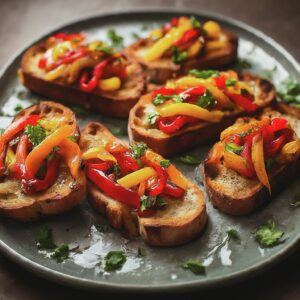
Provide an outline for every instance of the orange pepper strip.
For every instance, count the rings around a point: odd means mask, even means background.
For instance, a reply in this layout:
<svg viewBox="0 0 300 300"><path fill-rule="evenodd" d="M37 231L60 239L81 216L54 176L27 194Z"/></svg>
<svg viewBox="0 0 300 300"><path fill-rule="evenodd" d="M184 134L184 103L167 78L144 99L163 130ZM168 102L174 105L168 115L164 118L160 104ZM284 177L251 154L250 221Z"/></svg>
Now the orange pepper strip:
<svg viewBox="0 0 300 300"><path fill-rule="evenodd" d="M229 152L225 151L224 154L224 163L228 169L229 168L232 169L240 174L244 174L247 173L248 169L247 167L247 163L246 159L232 152Z"/></svg>
<svg viewBox="0 0 300 300"><path fill-rule="evenodd" d="M142 196L145 194L146 184L147 181L142 181L139 186L138 189L138 193L141 197Z"/></svg>
<svg viewBox="0 0 300 300"><path fill-rule="evenodd" d="M70 170L71 175L74 179L78 178L78 173L80 165L81 159L81 152L78 144L68 139L66 139L59 144L59 154L61 154Z"/></svg>
<svg viewBox="0 0 300 300"><path fill-rule="evenodd" d="M170 164L168 168L166 170L170 180L178 186L185 190L186 190L188 185L188 181L187 179L174 165ZM162 159L163 161L163 157L149 150L147 150L145 154L148 160L149 159L150 160L159 163Z"/></svg>
<svg viewBox="0 0 300 300"><path fill-rule="evenodd" d="M271 189L268 177L265 166L264 157L263 143L263 139L261 134L257 134L259 135L254 136L253 141L251 152L252 159L255 171L258 178L261 183L268 188L270 195L271 193Z"/></svg>
<svg viewBox="0 0 300 300"><path fill-rule="evenodd" d="M219 142L215 144L209 153L209 157L207 161L209 163L220 163L221 157L223 156L224 150L224 144L221 142Z"/></svg>
<svg viewBox="0 0 300 300"><path fill-rule="evenodd" d="M55 146L59 146L59 144L69 136L73 134L74 132L74 126L68 125L64 125L45 138L42 142L29 153L25 161L25 164L27 172L33 176L34 176L39 169L42 164L43 160L47 158L47 157L51 152Z"/></svg>

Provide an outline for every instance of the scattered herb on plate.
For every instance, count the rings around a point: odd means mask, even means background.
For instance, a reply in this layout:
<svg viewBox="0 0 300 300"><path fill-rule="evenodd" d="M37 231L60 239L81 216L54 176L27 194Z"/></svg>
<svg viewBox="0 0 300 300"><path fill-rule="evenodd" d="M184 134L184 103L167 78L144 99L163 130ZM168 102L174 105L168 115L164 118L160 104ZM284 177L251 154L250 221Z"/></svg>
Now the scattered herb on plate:
<svg viewBox="0 0 300 300"><path fill-rule="evenodd" d="M176 161L180 162L184 164L193 166L198 165L201 163L201 160L192 155L186 154L184 155L183 155L176 157Z"/></svg>
<svg viewBox="0 0 300 300"><path fill-rule="evenodd" d="M283 86L277 93L280 97L282 100L299 108L300 108L300 83L290 78L283 82Z"/></svg>
<svg viewBox="0 0 300 300"><path fill-rule="evenodd" d="M230 230L229 228L226 232L229 238L229 239L240 240L240 236L237 230L235 229L230 228Z"/></svg>
<svg viewBox="0 0 300 300"><path fill-rule="evenodd" d="M70 250L68 245L64 244L55 248L53 253L52 253L50 257L54 259L59 263L63 262L65 260L69 257L69 254Z"/></svg>
<svg viewBox="0 0 300 300"><path fill-rule="evenodd" d="M14 108L14 112L16 113L20 112L23 108L24 107L20 104L16 104L16 106Z"/></svg>
<svg viewBox="0 0 300 300"><path fill-rule="evenodd" d="M0 136L4 134L3 133L5 132L5 129L1 128L0 129Z"/></svg>
<svg viewBox="0 0 300 300"><path fill-rule="evenodd" d="M201 70L193 69L189 71L189 74L197 78L207 79L211 77L218 77L220 75L219 71L213 70Z"/></svg>
<svg viewBox="0 0 300 300"><path fill-rule="evenodd" d="M203 266L201 262L196 260L189 260L187 261L180 264L180 265L183 269L187 269L194 273L194 274L199 275L204 275L205 273L205 266Z"/></svg>
<svg viewBox="0 0 300 300"><path fill-rule="evenodd" d="M126 261L126 257L123 251L110 251L105 257L105 270L108 271L112 271L120 269L124 264Z"/></svg>
<svg viewBox="0 0 300 300"><path fill-rule="evenodd" d="M285 234L282 230L278 228L274 220L268 220L265 224L259 227L254 234L254 236L257 242L263 247L271 247L276 245L282 242L281 238Z"/></svg>
<svg viewBox="0 0 300 300"><path fill-rule="evenodd" d="M108 39L109 39L111 43L113 48L119 48L123 47L123 37L117 34L117 32L113 29L109 29L107 33Z"/></svg>

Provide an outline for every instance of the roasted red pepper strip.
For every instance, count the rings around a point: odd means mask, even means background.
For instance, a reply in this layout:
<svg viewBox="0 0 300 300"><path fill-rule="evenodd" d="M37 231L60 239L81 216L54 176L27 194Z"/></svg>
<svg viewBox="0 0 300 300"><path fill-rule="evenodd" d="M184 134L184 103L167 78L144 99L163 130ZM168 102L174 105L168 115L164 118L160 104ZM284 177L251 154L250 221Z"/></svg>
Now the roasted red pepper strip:
<svg viewBox="0 0 300 300"><path fill-rule="evenodd" d="M47 58L46 57L42 57L39 61L38 63L38 67L41 69L45 69L47 62Z"/></svg>
<svg viewBox="0 0 300 300"><path fill-rule="evenodd" d="M192 117L187 116L183 116L179 115L180 116L168 117L159 117L157 120L157 124L160 130L165 133L167 134L171 134L177 131L183 127L186 123L197 121L197 119Z"/></svg>
<svg viewBox="0 0 300 300"><path fill-rule="evenodd" d="M267 144L264 144L264 148L265 156L268 157L273 156L279 152L287 142L291 139L292 135L292 133L290 129L286 128L287 129L283 129L279 137L274 140L273 140Z"/></svg>
<svg viewBox="0 0 300 300"><path fill-rule="evenodd" d="M225 92L225 93L234 103L248 112L253 112L257 110L257 105L252 102L251 101L251 100L244 96L239 94Z"/></svg>
<svg viewBox="0 0 300 300"><path fill-rule="evenodd" d="M73 51L67 53L56 61L50 66L50 70L52 70L63 64L70 64L82 57L86 55L88 52L88 50L84 48L80 48Z"/></svg>
<svg viewBox="0 0 300 300"><path fill-rule="evenodd" d="M172 95L176 93L175 89L162 87L163 88L159 88L157 89L152 92L153 94L153 96L155 96L159 94L166 96L168 95Z"/></svg>
<svg viewBox="0 0 300 300"><path fill-rule="evenodd" d="M174 43L175 46L177 47L182 46L187 44L192 43L199 37L199 30L195 29L191 29L191 30L186 31L181 38Z"/></svg>
<svg viewBox="0 0 300 300"><path fill-rule="evenodd" d="M87 164L89 168L93 168L101 171L107 171L113 164L113 162L107 161L104 162L94 163L87 162Z"/></svg>
<svg viewBox="0 0 300 300"><path fill-rule="evenodd" d="M60 39L66 41L74 40L75 39L82 40L86 37L83 34L77 33L68 34L64 33L58 33L53 36L57 39Z"/></svg>
<svg viewBox="0 0 300 300"><path fill-rule="evenodd" d="M1 150L0 156L1 160L0 161L0 176L3 176L5 170L4 161L6 145L17 133L23 130L28 125L36 125L38 120L40 119L40 115L28 115L30 116L26 116L22 117L16 121L11 124L0 137L0 152Z"/></svg>
<svg viewBox="0 0 300 300"><path fill-rule="evenodd" d="M247 162L247 172L243 173L245 174L240 174L242 175L249 178L253 178L255 176L255 172L254 167L252 160L251 151L252 146L253 138L257 133L258 132L253 132L246 136L245 139L244 147L241 153L241 156L245 158Z"/></svg>
<svg viewBox="0 0 300 300"><path fill-rule="evenodd" d="M29 145L29 139L27 135L22 135L22 136L18 144L16 152L16 160L14 164L10 167L10 176L15 179L20 180L25 177L26 173L25 162L26 156L27 158L27 153Z"/></svg>
<svg viewBox="0 0 300 300"><path fill-rule="evenodd" d="M163 191L163 194L176 198L180 198L184 195L185 191L185 190L175 185L168 182L167 183Z"/></svg>
<svg viewBox="0 0 300 300"><path fill-rule="evenodd" d="M108 178L103 171L98 170L87 166L87 177L100 189L107 195L112 198L127 205L131 206L137 209L140 208L140 197L138 193L134 191L125 188Z"/></svg>
<svg viewBox="0 0 300 300"><path fill-rule="evenodd" d="M213 77L213 79L215 82L216 86L220 89L224 89L226 85L226 77L223 75L222 75L218 77Z"/></svg>
<svg viewBox="0 0 300 300"><path fill-rule="evenodd" d="M28 194L37 192L42 191L47 189L53 185L58 175L58 170L59 166L60 158L58 154L55 154L53 158L47 162L47 170L44 179L30 178L31 179L26 178L22 179L22 187L25 193L29 193Z"/></svg>

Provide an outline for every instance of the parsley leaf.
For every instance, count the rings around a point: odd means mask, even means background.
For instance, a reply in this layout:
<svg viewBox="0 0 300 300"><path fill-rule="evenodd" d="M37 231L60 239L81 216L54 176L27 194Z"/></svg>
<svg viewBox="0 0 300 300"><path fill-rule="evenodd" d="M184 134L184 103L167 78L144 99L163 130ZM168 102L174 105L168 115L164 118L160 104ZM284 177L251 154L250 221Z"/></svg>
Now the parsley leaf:
<svg viewBox="0 0 300 300"><path fill-rule="evenodd" d="M243 138L244 138L254 130L251 128L246 131L239 134L240 137Z"/></svg>
<svg viewBox="0 0 300 300"><path fill-rule="evenodd" d="M171 95L166 95L158 94L154 97L153 102L153 104L156 106L164 103L165 101L170 99L174 100L178 103L182 102L183 100L180 95L175 95L177 94Z"/></svg>
<svg viewBox="0 0 300 300"><path fill-rule="evenodd" d="M121 48L123 45L123 37L117 34L115 30L113 29L109 29L107 35L108 37L111 42L113 47L116 48Z"/></svg>
<svg viewBox="0 0 300 300"><path fill-rule="evenodd" d="M50 257L54 259L59 263L63 262L65 260L69 257L69 251L70 253L69 246L65 244L64 244L63 245L56 247Z"/></svg>
<svg viewBox="0 0 300 300"><path fill-rule="evenodd" d="M265 166L267 171L270 171L277 163L275 158L274 157L270 157L266 159L265 160Z"/></svg>
<svg viewBox="0 0 300 300"><path fill-rule="evenodd" d="M153 125L155 124L157 119L159 115L157 112L152 112L148 113L146 117L146 121L148 125Z"/></svg>
<svg viewBox="0 0 300 300"><path fill-rule="evenodd" d="M230 152L234 152L232 153L238 154L243 150L243 146L238 145L234 143L225 143L225 151Z"/></svg>
<svg viewBox="0 0 300 300"><path fill-rule="evenodd" d="M198 97L196 104L201 107L204 108L212 107L212 106L216 105L217 102L216 101L212 95L207 89L205 93L203 96Z"/></svg>
<svg viewBox="0 0 300 300"><path fill-rule="evenodd" d="M121 170L118 164L116 164L112 165L108 170L108 173L114 173L116 178L120 178L121 174Z"/></svg>
<svg viewBox="0 0 300 300"><path fill-rule="evenodd" d="M36 240L38 249L46 250L50 250L55 248L57 246L53 243L52 230L52 229L48 227L41 227L36 233Z"/></svg>
<svg viewBox="0 0 300 300"><path fill-rule="evenodd" d="M183 155L176 157L176 161L183 163L187 165L196 166L194 165L199 165L201 162L202 161L198 159L194 156L186 154L187 155Z"/></svg>
<svg viewBox="0 0 300 300"><path fill-rule="evenodd" d="M111 251L106 255L105 260L105 270L108 271L113 271L121 268L126 261L127 260L125 255L123 251Z"/></svg>
<svg viewBox="0 0 300 300"><path fill-rule="evenodd" d="M147 209L153 208L154 207L159 208L165 206L167 203L164 199L160 197L150 196L143 195L141 198L141 201L140 210L143 211Z"/></svg>
<svg viewBox="0 0 300 300"><path fill-rule="evenodd" d="M237 82L237 80L235 79L230 78L226 80L225 84L227 87L234 86Z"/></svg>
<svg viewBox="0 0 300 300"><path fill-rule="evenodd" d="M34 147L38 146L46 137L46 132L45 130L42 126L38 125L27 125L24 131L24 132L28 137L30 141Z"/></svg>
<svg viewBox="0 0 300 300"><path fill-rule="evenodd" d="M202 70L192 69L187 73L197 78L207 79L211 77L217 77L221 74L217 71L215 70Z"/></svg>
<svg viewBox="0 0 300 300"><path fill-rule="evenodd" d="M271 247L276 245L280 243L280 240L284 234L284 232L278 228L274 220L268 220L266 224L259 227L256 231L254 235L254 236L256 240L261 246L266 247Z"/></svg>
<svg viewBox="0 0 300 300"><path fill-rule="evenodd" d="M112 47L107 46L103 45L98 45L95 49L96 51L100 51L106 54L111 55L115 52L114 48Z"/></svg>
<svg viewBox="0 0 300 300"><path fill-rule="evenodd" d="M132 158L133 156L136 160L137 159L144 155L144 154L147 149L148 148L146 144L142 142L138 143L137 143L130 145L131 152Z"/></svg>
<svg viewBox="0 0 300 300"><path fill-rule="evenodd" d="M231 228L226 231L226 232L229 238L232 239L239 240L240 238L238 231L234 229Z"/></svg>
<svg viewBox="0 0 300 300"><path fill-rule="evenodd" d="M16 113L20 112L23 108L24 107L20 104L17 104L14 109L14 110Z"/></svg>
<svg viewBox="0 0 300 300"><path fill-rule="evenodd" d="M190 21L193 27L193 28L197 29L202 27L201 23L193 16L191 18L190 16Z"/></svg>
<svg viewBox="0 0 300 300"><path fill-rule="evenodd" d="M168 168L170 165L170 160L164 159L165 160L161 160L160 163L161 167Z"/></svg>
<svg viewBox="0 0 300 300"><path fill-rule="evenodd" d="M283 87L279 92L278 90L278 94L282 100L288 103L294 104L296 105L300 105L300 83L297 82L297 81L290 79L287 80L283 82L284 86Z"/></svg>
<svg viewBox="0 0 300 300"><path fill-rule="evenodd" d="M176 64L180 64L184 62L187 58L187 52L185 51L180 51L178 47L174 46L171 48L172 52L172 61Z"/></svg>
<svg viewBox="0 0 300 300"><path fill-rule="evenodd" d="M180 265L183 269L187 269L194 273L194 274L199 275L204 275L205 273L205 266L202 265L202 263L196 260L189 260L187 261L180 264Z"/></svg>

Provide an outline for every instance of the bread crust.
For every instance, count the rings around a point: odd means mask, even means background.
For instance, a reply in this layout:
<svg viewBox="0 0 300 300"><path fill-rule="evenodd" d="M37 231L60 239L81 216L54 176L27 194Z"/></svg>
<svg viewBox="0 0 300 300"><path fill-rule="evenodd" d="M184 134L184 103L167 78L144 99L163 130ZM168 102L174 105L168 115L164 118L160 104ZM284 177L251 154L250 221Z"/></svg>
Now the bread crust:
<svg viewBox="0 0 300 300"><path fill-rule="evenodd" d="M138 63L144 67L146 75L150 82L158 83L160 84L171 78L173 78L186 73L191 69L195 68L202 69L212 69L216 68L219 69L232 63L237 59L238 39L233 33L223 30L222 33L228 42L227 47L201 53L199 57L189 59L182 64L181 65L173 63L170 58L161 58L160 60L152 62L146 62L141 56L137 55L137 50L148 47L153 44L153 40L149 38L141 39L124 49L124 52L129 59Z"/></svg>
<svg viewBox="0 0 300 300"><path fill-rule="evenodd" d="M47 81L43 79L44 73L42 70L37 67L38 57L46 50L44 41L29 48L22 57L21 64L21 68L24 80L23 84L29 89L37 94L61 101L69 104L82 106L88 109L99 112L105 115L122 118L128 117L129 112L146 88L146 82L144 73L141 66L136 63L131 63L133 72L129 74L120 90L113 92L95 91L91 93L81 91L78 83L71 85L67 84L60 78L53 81Z"/></svg>
<svg viewBox="0 0 300 300"><path fill-rule="evenodd" d="M277 105L277 109L281 112L285 114L291 115L299 119L300 119L300 109L298 108L283 102L278 102Z"/></svg>
<svg viewBox="0 0 300 300"><path fill-rule="evenodd" d="M207 216L205 202L202 191L193 183L190 181L185 198L180 200L171 199L167 200L168 204L166 209L158 210L152 217L140 217L132 208L109 197L103 193L92 183L88 183L89 202L95 209L106 216L111 226L118 230L123 230L131 239L139 235L147 244L158 247L177 246L188 242L197 237L204 228L207 221ZM116 140L104 126L98 123L92 122L83 129L80 144L83 151L89 148L97 145L103 136ZM179 217L172 216L169 210L177 208ZM184 211L186 206L191 207L191 211L188 211L180 216L180 212Z"/></svg>
<svg viewBox="0 0 300 300"><path fill-rule="evenodd" d="M214 123L204 122L187 125L172 135L164 133L158 130L148 129L142 124L140 119L144 112L145 106L152 103L152 97L150 93L143 96L130 112L128 126L128 130L130 141L143 141L152 149L156 152L167 157L175 155L186 151L192 149L197 145L206 143L217 139L221 131L234 123L237 118L242 116L251 115L245 111L238 111L234 113L228 112L220 123ZM244 73L241 78L243 81L255 81L260 88L261 92L260 96L259 109L255 113L257 113L267 106L271 105L276 100L276 94L274 86L270 82L249 73Z"/></svg>
<svg viewBox="0 0 300 300"><path fill-rule="evenodd" d="M80 203L84 198L86 190L86 182L85 175L83 170L79 170L79 174L77 180L74 180L71 175L67 166L63 162L60 165L58 178L50 188L44 191L31 195L26 195L21 192L21 183L13 179L6 178L3 182L0 183L0 214L23 222L29 222L34 221L44 216L64 213ZM25 115L36 114L47 115L60 114L69 117L69 124L77 123L75 117L72 111L60 104L49 101L43 101L20 112L15 118L15 120ZM75 135L79 138L79 132Z"/></svg>

